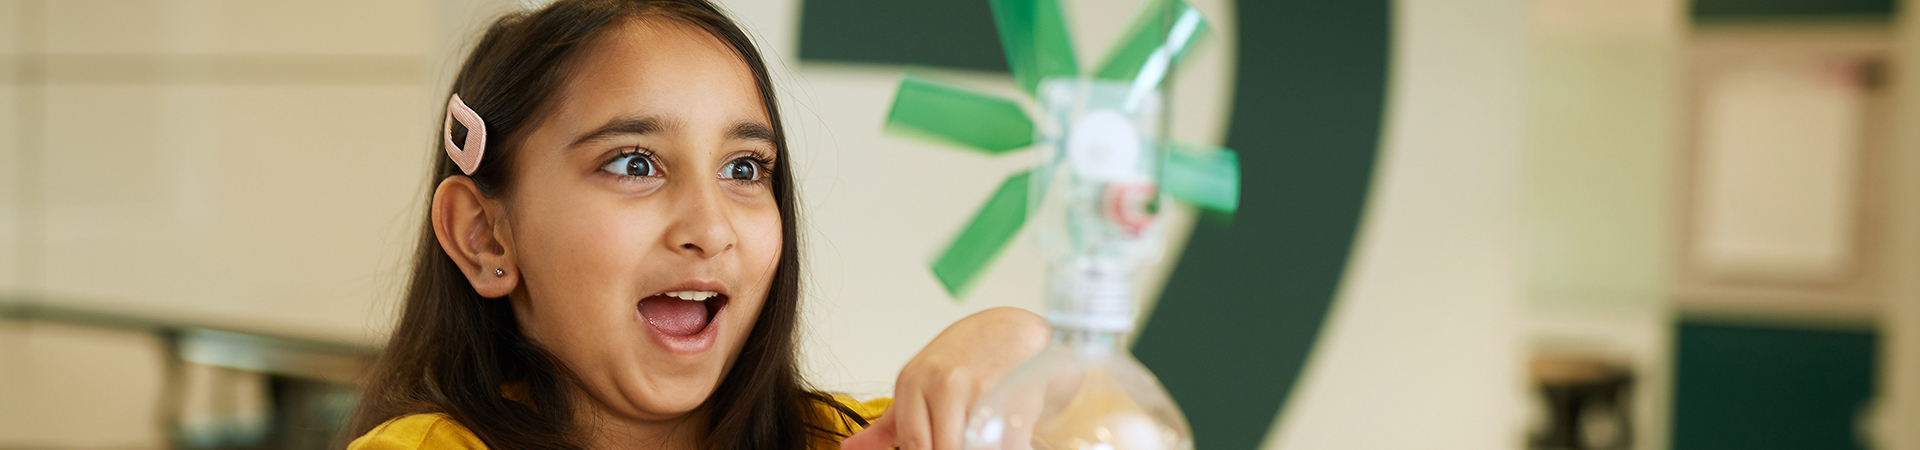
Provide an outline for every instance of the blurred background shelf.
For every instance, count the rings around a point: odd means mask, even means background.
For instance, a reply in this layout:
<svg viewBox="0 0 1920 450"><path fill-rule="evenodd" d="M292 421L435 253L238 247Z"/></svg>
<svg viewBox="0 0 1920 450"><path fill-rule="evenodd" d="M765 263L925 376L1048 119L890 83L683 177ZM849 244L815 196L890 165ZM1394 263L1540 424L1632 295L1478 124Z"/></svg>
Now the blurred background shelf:
<svg viewBox="0 0 1920 450"><path fill-rule="evenodd" d="M135 396L119 389L88 393L115 396L101 400L128 407L124 412L148 411L149 427L99 431L108 435L137 435L141 428L150 429L175 448L204 449L328 449L356 403L356 384L377 353L377 348L279 335L261 329L219 328L203 323L116 311L76 309L16 298L0 301L0 333L21 344L13 350L25 353L26 370L13 369L7 374L27 378L13 382L13 388L53 388L46 392L66 400L84 400L91 386L85 380L49 383L34 379L46 376L86 376L85 372L61 371L73 364L104 363L114 366L116 382L145 381L151 390ZM159 358L107 354L62 352L60 347L86 345L86 341L144 342L124 350L155 349ZM108 424L113 422L89 420L88 408L79 408L81 414L66 418L77 423ZM9 412L31 414L38 412L24 409Z"/></svg>

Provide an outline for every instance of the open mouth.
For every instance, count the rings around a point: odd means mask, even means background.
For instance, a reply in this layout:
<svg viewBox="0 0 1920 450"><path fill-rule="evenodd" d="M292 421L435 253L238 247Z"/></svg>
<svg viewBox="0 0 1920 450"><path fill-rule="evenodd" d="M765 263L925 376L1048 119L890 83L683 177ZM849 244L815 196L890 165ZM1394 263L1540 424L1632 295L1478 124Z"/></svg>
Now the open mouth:
<svg viewBox="0 0 1920 450"><path fill-rule="evenodd" d="M728 296L714 291L670 291L645 298L638 305L639 312L646 320L649 325L670 336L690 336L699 334L706 330L720 311L726 306L729 300Z"/></svg>

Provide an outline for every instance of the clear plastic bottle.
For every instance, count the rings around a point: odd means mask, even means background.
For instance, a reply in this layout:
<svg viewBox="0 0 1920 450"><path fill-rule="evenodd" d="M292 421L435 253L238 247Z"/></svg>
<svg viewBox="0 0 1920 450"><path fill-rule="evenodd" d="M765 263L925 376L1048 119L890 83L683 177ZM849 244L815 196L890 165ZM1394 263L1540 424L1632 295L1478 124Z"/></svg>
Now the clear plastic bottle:
<svg viewBox="0 0 1920 450"><path fill-rule="evenodd" d="M1040 87L1042 158L1031 189L1038 209L1032 213L1048 263L1048 319L1055 331L1050 345L980 397L970 412L963 447L979 450L1191 450L1193 441L1186 419L1159 381L1123 347L1134 326L1134 286L1138 268L1159 257L1161 195L1154 184L1165 126L1161 89L1117 82L1064 78L1047 80Z"/></svg>
<svg viewBox="0 0 1920 450"><path fill-rule="evenodd" d="M1124 342L1122 333L1057 328L1051 346L1016 370L998 386L985 394L972 410L964 437L965 448L1007 450L1191 450L1191 433L1182 413L1156 378L1129 353L1118 347Z"/></svg>

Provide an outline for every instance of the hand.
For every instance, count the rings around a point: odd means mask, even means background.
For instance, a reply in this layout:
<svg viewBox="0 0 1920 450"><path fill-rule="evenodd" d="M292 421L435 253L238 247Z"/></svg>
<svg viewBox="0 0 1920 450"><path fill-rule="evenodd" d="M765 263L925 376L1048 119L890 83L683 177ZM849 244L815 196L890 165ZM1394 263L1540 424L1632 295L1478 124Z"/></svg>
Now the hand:
<svg viewBox="0 0 1920 450"><path fill-rule="evenodd" d="M883 450L896 447L906 450L959 450L969 408L976 398L1018 365L1044 348L1051 332L1044 320L1037 315L1018 308L1002 307L983 311L962 319L946 329L905 365L896 382L893 405L867 428L842 441L843 450Z"/></svg>

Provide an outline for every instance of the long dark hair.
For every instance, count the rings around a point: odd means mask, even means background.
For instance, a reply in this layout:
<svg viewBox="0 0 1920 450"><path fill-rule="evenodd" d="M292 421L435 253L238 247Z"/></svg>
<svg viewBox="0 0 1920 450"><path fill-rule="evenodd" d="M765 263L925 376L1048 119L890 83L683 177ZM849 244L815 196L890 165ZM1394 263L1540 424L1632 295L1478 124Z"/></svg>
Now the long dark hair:
<svg viewBox="0 0 1920 450"><path fill-rule="evenodd" d="M347 439L364 434L385 421L410 414L443 413L465 426L493 449L578 449L582 431L574 427L566 367L519 331L508 299L482 299L439 244L428 219L423 221L401 319L368 378L363 399L347 429ZM547 112L581 47L602 30L634 19L676 20L702 29L728 44L750 67L772 126L779 161L790 160L773 88L762 57L745 33L708 0L562 0L535 11L511 13L493 22L465 61L451 88L482 117L490 137L486 157L472 175L463 175L437 145L430 187L451 176L469 176L487 197L497 197L511 188L509 175L520 139ZM772 189L782 221L783 247L769 294L733 367L707 400L707 441L714 449L801 449L822 439L838 438L826 420L866 421L828 396L809 388L797 370L796 351L800 269L792 163L772 165ZM524 395L502 396L507 386L525 386ZM841 417L822 417L820 404L833 408ZM456 129L455 142L463 141L464 129Z"/></svg>

